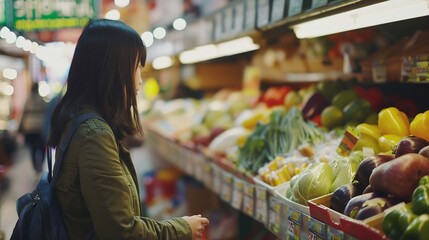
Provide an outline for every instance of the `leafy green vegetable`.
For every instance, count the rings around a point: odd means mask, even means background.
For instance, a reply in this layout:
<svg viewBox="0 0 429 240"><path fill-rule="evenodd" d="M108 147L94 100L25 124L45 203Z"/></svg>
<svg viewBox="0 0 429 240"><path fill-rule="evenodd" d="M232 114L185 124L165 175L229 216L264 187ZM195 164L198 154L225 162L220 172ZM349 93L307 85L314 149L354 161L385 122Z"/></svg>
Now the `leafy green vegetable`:
<svg viewBox="0 0 429 240"><path fill-rule="evenodd" d="M301 204L306 205L308 200L330 193L331 186L334 180L333 171L332 167L326 163L312 163L302 172L294 177L294 182L290 184L291 190L291 200Z"/></svg>
<svg viewBox="0 0 429 240"><path fill-rule="evenodd" d="M295 106L288 111L284 110L277 110L272 112L270 116L270 123L263 125L261 124L256 126L255 130L250 134L242 148L240 148L238 165L240 170L252 172L252 174L256 174L260 168L277 156L286 154L297 148L304 143L315 144L319 143L324 140L324 132L313 124L304 120L300 111Z"/></svg>

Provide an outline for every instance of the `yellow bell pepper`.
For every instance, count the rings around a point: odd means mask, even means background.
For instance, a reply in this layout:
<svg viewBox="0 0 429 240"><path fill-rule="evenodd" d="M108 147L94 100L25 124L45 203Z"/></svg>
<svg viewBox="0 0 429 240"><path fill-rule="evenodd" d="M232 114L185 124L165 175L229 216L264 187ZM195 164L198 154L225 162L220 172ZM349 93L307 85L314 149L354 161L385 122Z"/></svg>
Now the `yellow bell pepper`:
<svg viewBox="0 0 429 240"><path fill-rule="evenodd" d="M402 138L402 137L394 135L389 135L382 135L378 140L379 145L381 152L385 153L387 152L391 152L393 149L399 142Z"/></svg>
<svg viewBox="0 0 429 240"><path fill-rule="evenodd" d="M258 122L262 119L263 115L263 113L261 112L255 112L252 116L242 122L242 126L247 129L251 130L255 128Z"/></svg>
<svg viewBox="0 0 429 240"><path fill-rule="evenodd" d="M410 130L411 134L425 139L425 140L429 141L429 110L428 110L423 113L421 113L417 114L413 120L410 125Z"/></svg>
<svg viewBox="0 0 429 240"><path fill-rule="evenodd" d="M356 128L357 133L360 135L366 134L374 138L375 139L379 139L381 135L378 125L371 124L365 123L360 123Z"/></svg>
<svg viewBox="0 0 429 240"><path fill-rule="evenodd" d="M403 137L410 135L410 126L408 118L405 113L401 112L397 108L393 107L390 107L383 109L379 112L378 117L378 126L381 132L381 135L391 134Z"/></svg>

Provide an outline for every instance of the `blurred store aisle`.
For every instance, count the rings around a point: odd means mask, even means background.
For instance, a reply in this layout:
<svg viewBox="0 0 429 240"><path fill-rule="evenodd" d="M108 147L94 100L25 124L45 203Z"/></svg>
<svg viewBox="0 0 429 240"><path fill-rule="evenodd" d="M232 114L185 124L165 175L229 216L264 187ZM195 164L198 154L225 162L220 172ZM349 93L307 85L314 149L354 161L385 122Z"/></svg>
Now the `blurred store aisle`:
<svg viewBox="0 0 429 240"><path fill-rule="evenodd" d="M18 150L15 154L13 166L9 170L7 174L7 178L9 181L9 186L5 192L0 192L0 231L3 231L5 235L5 239L10 239L11 234L17 220L18 219L15 206L16 206L16 201L19 197L27 192L32 190L36 186L39 177L34 170L32 166L31 160L30 153L28 148L23 146L19 146Z"/></svg>

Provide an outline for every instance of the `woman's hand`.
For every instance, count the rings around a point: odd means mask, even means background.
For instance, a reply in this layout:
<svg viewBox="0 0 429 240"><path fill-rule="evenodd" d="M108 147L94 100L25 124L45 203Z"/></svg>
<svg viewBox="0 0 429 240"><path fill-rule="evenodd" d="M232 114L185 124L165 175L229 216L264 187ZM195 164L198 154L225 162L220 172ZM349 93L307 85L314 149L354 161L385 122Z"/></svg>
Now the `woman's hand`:
<svg viewBox="0 0 429 240"><path fill-rule="evenodd" d="M192 233L192 238L193 240L197 240L202 239L203 233L206 225L207 226L209 224L209 220L207 218L203 217L199 214L200 215L186 216L182 217L189 225L191 229Z"/></svg>

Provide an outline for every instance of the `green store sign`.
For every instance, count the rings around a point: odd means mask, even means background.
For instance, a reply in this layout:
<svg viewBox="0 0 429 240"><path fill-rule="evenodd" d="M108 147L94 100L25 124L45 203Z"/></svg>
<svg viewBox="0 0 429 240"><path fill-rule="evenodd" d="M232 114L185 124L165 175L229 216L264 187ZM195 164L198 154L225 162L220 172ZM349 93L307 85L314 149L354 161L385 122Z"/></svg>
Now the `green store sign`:
<svg viewBox="0 0 429 240"><path fill-rule="evenodd" d="M93 18L97 18L100 8L100 0L0 0L1 1L10 1L11 6L6 8L6 20L6 24L17 30L24 31L51 30L66 28L84 27L88 21ZM6 7L7 3L2 5ZM11 9L10 13L7 12Z"/></svg>
<svg viewBox="0 0 429 240"><path fill-rule="evenodd" d="M6 24L6 4L5 0L0 0L0 25L2 26Z"/></svg>

